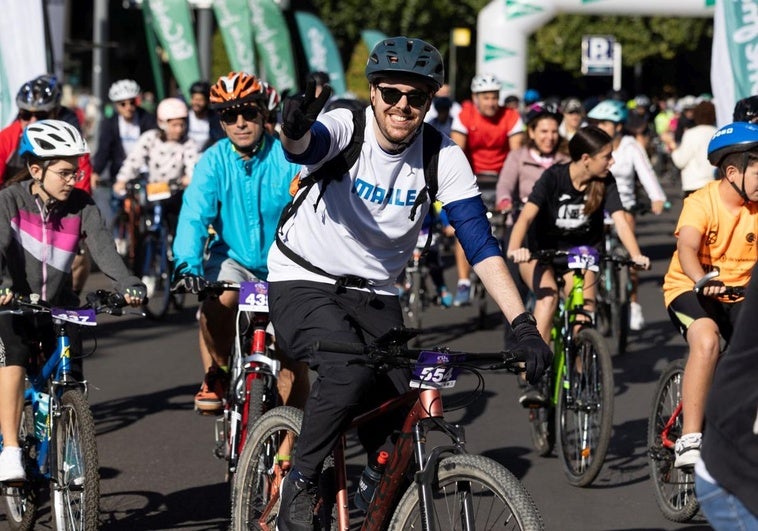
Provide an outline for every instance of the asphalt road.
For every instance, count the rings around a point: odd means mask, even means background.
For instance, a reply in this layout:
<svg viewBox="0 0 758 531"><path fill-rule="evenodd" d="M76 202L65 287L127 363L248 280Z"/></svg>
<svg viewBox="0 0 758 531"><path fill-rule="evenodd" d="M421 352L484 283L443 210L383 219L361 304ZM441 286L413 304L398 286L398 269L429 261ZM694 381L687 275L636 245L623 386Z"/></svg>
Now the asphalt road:
<svg viewBox="0 0 758 531"><path fill-rule="evenodd" d="M224 464L212 455L214 420L194 414L192 400L202 376L198 356L194 301L190 301L185 312L171 314L163 324L134 317L104 318L97 330L97 350L84 366L91 385L89 396L97 426L101 469L102 513L103 530L222 530L228 525L228 489L224 477ZM645 451L647 415L657 378L668 361L684 356L684 341L676 335L664 310L660 284L674 245L672 233L681 202L674 199L672 211L656 218L651 216L641 219L638 232L643 249L653 260L652 270L641 273L640 293L647 323L644 330L634 334L627 354L613 357L616 392L613 438L604 467L592 487L582 489L569 486L556 457L540 458L532 450L526 413L517 404L518 389L513 375L487 375L484 394L474 404L450 413L449 418L466 425L469 451L489 456L509 468L530 489L549 530L637 530L710 529L701 518L686 526L667 521L658 510L650 486ZM477 330L474 308L429 309L423 343L479 351L492 351L502 348L502 321L490 304L489 329ZM448 393L452 399L464 397L474 380L464 377L457 388ZM38 529L50 529L49 509L43 508ZM101 274L93 274L88 287L108 285ZM348 471L357 475L362 465L356 459Z"/></svg>

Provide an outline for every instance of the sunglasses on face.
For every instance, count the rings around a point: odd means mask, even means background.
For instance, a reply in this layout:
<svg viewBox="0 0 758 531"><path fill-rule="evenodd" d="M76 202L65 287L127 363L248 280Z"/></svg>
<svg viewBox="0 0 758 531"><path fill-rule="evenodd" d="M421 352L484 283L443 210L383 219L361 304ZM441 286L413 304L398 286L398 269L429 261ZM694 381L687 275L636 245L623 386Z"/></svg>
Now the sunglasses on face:
<svg viewBox="0 0 758 531"><path fill-rule="evenodd" d="M30 121L33 117L39 120L44 120L49 118L52 112L48 111L31 111L21 109L23 110L19 110L19 118L24 121Z"/></svg>
<svg viewBox="0 0 758 531"><path fill-rule="evenodd" d="M250 122L255 121L261 113L257 107L247 107L239 109L231 109L223 111L220 115L220 119L225 123L229 125L233 124L237 122L237 118L240 114L244 120Z"/></svg>
<svg viewBox="0 0 758 531"><path fill-rule="evenodd" d="M126 100L118 102L118 106L122 107L126 107L128 106L132 107L136 107L137 103L135 99L129 99L131 100Z"/></svg>
<svg viewBox="0 0 758 531"><path fill-rule="evenodd" d="M415 108L421 108L425 106L429 99L430 95L426 92L419 90L413 90L408 92L404 92L391 87L377 86L375 87L380 91L383 101L389 105L395 105L400 101L403 96L406 96L409 105Z"/></svg>

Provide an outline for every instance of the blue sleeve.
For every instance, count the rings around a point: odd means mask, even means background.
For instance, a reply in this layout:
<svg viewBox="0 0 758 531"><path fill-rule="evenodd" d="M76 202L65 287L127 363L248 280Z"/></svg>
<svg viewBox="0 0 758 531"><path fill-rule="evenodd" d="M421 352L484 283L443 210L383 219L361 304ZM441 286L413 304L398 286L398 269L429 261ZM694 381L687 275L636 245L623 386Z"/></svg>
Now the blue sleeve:
<svg viewBox="0 0 758 531"><path fill-rule="evenodd" d="M443 206L452 226L454 227L456 235L462 246L469 262L474 265L489 257L496 256L502 256L500 246L492 234L492 230L486 214L487 210L480 196L473 197L452 202Z"/></svg>
<svg viewBox="0 0 758 531"><path fill-rule="evenodd" d="M310 130L311 134L311 139L307 148L303 153L296 155L290 153L285 150L285 156L289 162L305 165L309 165L317 163L323 159L328 154L331 143L331 136L327 128L321 123L317 121L312 125Z"/></svg>
<svg viewBox="0 0 758 531"><path fill-rule="evenodd" d="M211 162L212 154L206 151L196 166L191 183L184 192L180 213L173 245L173 252L177 266L183 266L180 272L202 276L204 274L203 267L203 253L208 234L208 227L216 217L218 210L218 198L215 180L222 177L214 177L215 172ZM218 173L223 172L223 168L217 168Z"/></svg>

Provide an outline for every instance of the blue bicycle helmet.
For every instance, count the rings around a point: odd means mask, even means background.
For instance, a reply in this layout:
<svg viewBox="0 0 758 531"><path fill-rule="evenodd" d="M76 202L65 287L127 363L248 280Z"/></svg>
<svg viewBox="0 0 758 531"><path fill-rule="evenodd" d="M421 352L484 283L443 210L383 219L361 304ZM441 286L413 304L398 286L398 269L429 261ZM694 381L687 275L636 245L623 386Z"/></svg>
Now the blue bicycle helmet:
<svg viewBox="0 0 758 531"><path fill-rule="evenodd" d="M746 152L758 147L758 125L745 122L735 122L722 127L714 134L709 143L708 148L708 160L713 166L718 166L726 156L732 153Z"/></svg>
<svg viewBox="0 0 758 531"><path fill-rule="evenodd" d="M627 110L625 105L623 102L616 100L603 100L590 110L586 118L601 121L610 121L616 123L622 123L626 121L627 117Z"/></svg>
<svg viewBox="0 0 758 531"><path fill-rule="evenodd" d="M540 96L539 92L535 89L527 89L524 95L523 101L527 105L534 103L540 100Z"/></svg>
<svg viewBox="0 0 758 531"><path fill-rule="evenodd" d="M365 71L366 76L370 83L374 83L383 76L398 73L412 74L432 83L436 92L444 82L445 75L443 58L436 48L423 40L399 36L385 39L375 45L369 56Z"/></svg>

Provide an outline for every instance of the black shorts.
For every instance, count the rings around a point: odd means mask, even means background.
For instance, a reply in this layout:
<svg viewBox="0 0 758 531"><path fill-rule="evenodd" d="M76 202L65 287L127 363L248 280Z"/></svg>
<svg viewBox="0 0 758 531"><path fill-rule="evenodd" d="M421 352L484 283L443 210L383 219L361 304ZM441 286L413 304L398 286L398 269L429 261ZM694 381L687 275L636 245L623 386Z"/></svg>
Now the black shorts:
<svg viewBox="0 0 758 531"><path fill-rule="evenodd" d="M33 363L37 362L39 353L43 353L45 358L55 350L58 341L53 329L52 319L48 313L34 316L5 314L0 316L0 366L22 366L28 368L33 368ZM71 358L81 357L81 337L79 327L75 325L67 325L66 329L71 343Z"/></svg>
<svg viewBox="0 0 758 531"><path fill-rule="evenodd" d="M667 308L671 320L682 336L686 339L687 330L694 321L701 318L709 318L716 322L721 335L728 343L730 339L742 305L742 301L730 303L720 301L715 298L698 294L693 291L688 291L675 298Z"/></svg>

